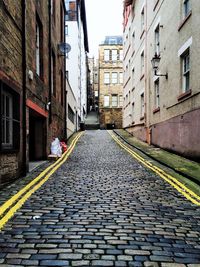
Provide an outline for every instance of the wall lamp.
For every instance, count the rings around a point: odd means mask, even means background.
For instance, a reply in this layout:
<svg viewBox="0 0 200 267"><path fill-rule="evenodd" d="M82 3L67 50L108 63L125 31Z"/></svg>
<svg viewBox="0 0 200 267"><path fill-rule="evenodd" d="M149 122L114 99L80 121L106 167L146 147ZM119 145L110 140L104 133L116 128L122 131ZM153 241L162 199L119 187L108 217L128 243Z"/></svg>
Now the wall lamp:
<svg viewBox="0 0 200 267"><path fill-rule="evenodd" d="M160 58L161 60L160 56L159 56L156 54L155 54L151 61L154 71L154 75L157 76L162 76L166 77L167 80L168 78L168 73L164 74L157 74L158 67L160 62Z"/></svg>

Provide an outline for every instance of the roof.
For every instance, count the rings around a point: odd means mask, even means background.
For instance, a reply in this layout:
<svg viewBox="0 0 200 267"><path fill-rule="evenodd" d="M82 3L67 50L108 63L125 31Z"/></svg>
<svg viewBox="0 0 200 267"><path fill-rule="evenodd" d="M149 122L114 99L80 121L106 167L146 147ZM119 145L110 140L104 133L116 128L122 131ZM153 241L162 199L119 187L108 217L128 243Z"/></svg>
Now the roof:
<svg viewBox="0 0 200 267"><path fill-rule="evenodd" d="M123 43L123 37L121 36L106 36L104 42L101 44L108 45L122 45Z"/></svg>

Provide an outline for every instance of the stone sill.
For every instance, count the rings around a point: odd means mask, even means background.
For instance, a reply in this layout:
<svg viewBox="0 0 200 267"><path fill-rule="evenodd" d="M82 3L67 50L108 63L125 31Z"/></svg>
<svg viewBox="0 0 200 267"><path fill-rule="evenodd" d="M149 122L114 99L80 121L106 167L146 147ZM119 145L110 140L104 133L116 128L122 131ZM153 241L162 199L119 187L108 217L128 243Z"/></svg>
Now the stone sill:
<svg viewBox="0 0 200 267"><path fill-rule="evenodd" d="M180 94L177 98L178 102L179 101L183 99L186 98L192 94L192 90L191 89L189 90L184 93Z"/></svg>
<svg viewBox="0 0 200 267"><path fill-rule="evenodd" d="M157 108L156 107L153 111L153 115L154 114L158 112L160 112L160 107Z"/></svg>
<svg viewBox="0 0 200 267"><path fill-rule="evenodd" d="M144 78L144 74L140 77L140 81Z"/></svg>
<svg viewBox="0 0 200 267"><path fill-rule="evenodd" d="M140 121L144 120L144 116L142 116L141 118L140 116Z"/></svg>
<svg viewBox="0 0 200 267"><path fill-rule="evenodd" d="M145 30L143 30L141 34L140 38L141 40L144 34Z"/></svg>
<svg viewBox="0 0 200 267"><path fill-rule="evenodd" d="M178 31L182 30L181 29L185 24L191 16L192 15L192 11L190 11L190 13L186 16L188 17L185 17L183 21L181 23L178 28Z"/></svg>
<svg viewBox="0 0 200 267"><path fill-rule="evenodd" d="M154 12L159 2L159 0L157 0L157 1L154 6L153 10Z"/></svg>

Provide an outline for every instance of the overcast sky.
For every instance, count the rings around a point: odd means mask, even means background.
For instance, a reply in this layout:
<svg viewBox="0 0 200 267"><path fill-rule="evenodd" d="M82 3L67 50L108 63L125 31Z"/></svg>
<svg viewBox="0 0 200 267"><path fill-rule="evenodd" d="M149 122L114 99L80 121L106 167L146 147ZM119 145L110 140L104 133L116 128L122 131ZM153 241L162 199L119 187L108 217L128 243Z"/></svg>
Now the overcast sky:
<svg viewBox="0 0 200 267"><path fill-rule="evenodd" d="M98 53L98 45L104 40L105 36L110 35L123 35L122 21L123 23L123 0L85 0L86 8L87 24L89 44L89 49L90 51L89 56L91 57L95 56L97 59Z"/></svg>

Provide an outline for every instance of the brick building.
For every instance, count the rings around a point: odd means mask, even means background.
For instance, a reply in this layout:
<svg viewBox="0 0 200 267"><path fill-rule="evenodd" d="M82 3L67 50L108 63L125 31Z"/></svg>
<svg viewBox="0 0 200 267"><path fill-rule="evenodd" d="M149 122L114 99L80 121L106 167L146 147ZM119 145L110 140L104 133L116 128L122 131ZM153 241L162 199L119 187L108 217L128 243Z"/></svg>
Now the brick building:
<svg viewBox="0 0 200 267"><path fill-rule="evenodd" d="M200 2L195 0L179 1L162 1L158 0L154 1L142 0L125 0L124 5L124 68L125 72L124 77L124 95L125 99L124 108L123 126L137 137L155 145L175 152L194 159L200 159L200 147L199 136L200 126L199 122L200 110L200 89L199 85L200 75L199 69L200 63L199 47L200 37L200 29L196 26L200 24L199 11L200 13ZM159 64L153 69L152 62Z"/></svg>
<svg viewBox="0 0 200 267"><path fill-rule="evenodd" d="M99 102L100 124L101 128L114 128L112 127L121 128L122 126L122 117L123 95L123 66L122 62L123 58L123 54L122 36L107 36L104 42L99 47Z"/></svg>
<svg viewBox="0 0 200 267"><path fill-rule="evenodd" d="M54 136L64 139L66 126L65 109L66 102L65 97L65 66L64 57L60 56L58 49L60 43L64 42L64 18L65 10L64 1L53 1L49 0L39 1L32 0L28 1L23 0L19 2L15 1L4 0L0 2L0 60L1 112L0 119L1 123L0 140L0 184L7 183L25 173L28 169L29 161L45 159L50 151L50 144Z"/></svg>

